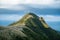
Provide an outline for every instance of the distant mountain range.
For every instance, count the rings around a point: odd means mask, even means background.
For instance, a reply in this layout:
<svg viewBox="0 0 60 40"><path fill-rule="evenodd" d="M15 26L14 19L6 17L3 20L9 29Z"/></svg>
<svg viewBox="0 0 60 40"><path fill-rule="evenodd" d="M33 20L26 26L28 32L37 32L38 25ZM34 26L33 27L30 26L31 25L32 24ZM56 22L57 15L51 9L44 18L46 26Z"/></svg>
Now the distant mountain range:
<svg viewBox="0 0 60 40"><path fill-rule="evenodd" d="M60 34L56 31L48 26L46 22L44 21L43 17L39 17L36 15L32 13L30 13L26 14L23 18L22 16L22 19L16 22L9 25L10 26L4 27L0 26L0 40L60 40Z"/></svg>

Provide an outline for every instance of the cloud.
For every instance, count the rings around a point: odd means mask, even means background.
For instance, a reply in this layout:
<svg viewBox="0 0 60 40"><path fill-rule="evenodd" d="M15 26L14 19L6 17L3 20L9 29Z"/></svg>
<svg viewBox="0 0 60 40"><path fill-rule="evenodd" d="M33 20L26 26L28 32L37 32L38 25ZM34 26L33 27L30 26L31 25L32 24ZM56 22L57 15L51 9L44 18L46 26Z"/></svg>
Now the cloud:
<svg viewBox="0 0 60 40"><path fill-rule="evenodd" d="M18 21L21 17L22 16L15 14L11 15L5 14L7 15L0 15L0 20L5 21Z"/></svg>
<svg viewBox="0 0 60 40"><path fill-rule="evenodd" d="M60 6L60 1L59 0L55 1L57 0L0 0L0 8L4 8L11 9L19 9L17 10L21 9L21 10L26 7L17 6L20 5L22 4L23 6L23 4L26 5L28 4L29 5L35 6L34 5L36 6L37 4L39 8L39 5L43 7L43 8L47 7L45 8L49 7L53 8L51 7L55 8L59 8L58 7L60 8L60 7L59 4Z"/></svg>
<svg viewBox="0 0 60 40"><path fill-rule="evenodd" d="M40 15L38 16L42 17L47 21L52 21L52 22L56 21L60 21L60 16L48 15Z"/></svg>
<svg viewBox="0 0 60 40"><path fill-rule="evenodd" d="M17 21L21 19L22 17L22 15L14 14L12 14L8 15L10 14L2 15L4 14L0 15L0 22L1 20L4 21ZM48 15L39 15L39 16L44 18L46 22L47 21L52 21L52 22L56 21L60 21L60 16Z"/></svg>
<svg viewBox="0 0 60 40"><path fill-rule="evenodd" d="M5 5L14 5L19 4L19 0L0 0L0 4Z"/></svg>
<svg viewBox="0 0 60 40"><path fill-rule="evenodd" d="M0 0L0 3L3 5L7 4L8 6L8 4L12 5L21 4L37 4L46 5L53 4L59 2L60 2L59 0L55 1L56 0Z"/></svg>

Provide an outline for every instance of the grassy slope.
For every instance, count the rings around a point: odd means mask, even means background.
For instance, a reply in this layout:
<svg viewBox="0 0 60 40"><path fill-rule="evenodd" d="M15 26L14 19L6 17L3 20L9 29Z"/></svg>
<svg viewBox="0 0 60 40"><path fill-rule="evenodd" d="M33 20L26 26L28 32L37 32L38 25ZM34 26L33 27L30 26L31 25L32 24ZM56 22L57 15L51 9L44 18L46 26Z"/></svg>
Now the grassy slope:
<svg viewBox="0 0 60 40"><path fill-rule="evenodd" d="M55 30L51 29L46 23L43 18L38 19L40 18L34 14L30 13L26 15L22 18L22 19L17 22L13 23L14 24L9 25L9 27L5 29L0 31L0 40L60 40L60 37ZM23 26L23 24L24 24L24 25Z"/></svg>

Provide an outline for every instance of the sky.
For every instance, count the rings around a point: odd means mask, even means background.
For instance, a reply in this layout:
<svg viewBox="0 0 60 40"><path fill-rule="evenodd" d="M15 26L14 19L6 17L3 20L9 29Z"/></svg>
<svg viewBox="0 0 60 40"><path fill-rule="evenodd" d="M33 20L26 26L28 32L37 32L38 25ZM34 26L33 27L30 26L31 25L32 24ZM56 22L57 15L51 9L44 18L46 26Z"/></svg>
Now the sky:
<svg viewBox="0 0 60 40"><path fill-rule="evenodd" d="M4 25L5 23L4 22L7 22L6 24L8 24L20 20L22 18L22 16L24 16L26 13L32 12L39 16L39 17L42 16L45 19L45 21L48 21L48 22L60 22L60 0L0 0L0 25ZM10 22L8 23L9 20ZM58 28L60 28L59 26ZM5 21L3 22L3 21ZM60 25L59 25L60 26Z"/></svg>
<svg viewBox="0 0 60 40"><path fill-rule="evenodd" d="M52 8L60 8L60 0L0 0L0 8L13 8L14 6L16 6L20 4L21 5L21 4L28 4L31 5L31 7L35 7L33 5L36 5L37 4L37 5L41 5L44 6L44 5L49 7L52 7ZM18 8L20 8L19 6ZM22 7L23 10L23 7ZM32 5L32 4L34 4ZM44 8L44 7L43 7Z"/></svg>
<svg viewBox="0 0 60 40"><path fill-rule="evenodd" d="M21 14L20 15L18 14L16 12L14 13L14 12L13 13L7 13L8 15L5 15L6 13L3 13L5 10L4 9L7 9L11 11L13 10L18 12L18 11L21 11L21 10L26 12L25 10L29 10L29 11L27 11L27 14L30 11L30 9L35 8L36 9L38 8L38 9L46 9L46 8L52 8L56 10L57 9L57 11L56 12L59 12L60 9L60 0L0 0L0 10L2 8L4 10L0 11L0 20L15 20L16 21L15 19L17 18L18 19L21 18L22 16L20 16ZM53 15L50 13L48 14L47 12L45 16L43 12L42 15L39 15L39 16L43 16L47 21L60 21L60 13L53 13ZM59 15L59 16L55 16L55 14L57 15ZM11 14L10 16L9 14ZM14 14L13 16L12 14ZM15 17L15 16L17 16ZM13 18L11 19L11 18ZM59 9L59 10L58 9ZM54 11L54 10L53 11ZM15 13L16 13L16 14ZM50 15L51 14L51 15ZM14 19L13 19L14 18ZM54 20L53 20L54 19Z"/></svg>

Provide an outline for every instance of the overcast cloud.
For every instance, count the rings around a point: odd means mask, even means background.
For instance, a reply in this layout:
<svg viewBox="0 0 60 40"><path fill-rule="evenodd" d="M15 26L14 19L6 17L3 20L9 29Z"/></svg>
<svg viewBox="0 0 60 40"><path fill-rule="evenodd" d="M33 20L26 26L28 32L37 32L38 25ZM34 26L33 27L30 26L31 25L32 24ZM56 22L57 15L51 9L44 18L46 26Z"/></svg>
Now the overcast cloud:
<svg viewBox="0 0 60 40"><path fill-rule="evenodd" d="M11 9L9 8L13 9L16 7L14 6L19 6L17 7L16 8L19 10L18 8L23 9L25 7L20 8L22 7L17 5L25 4L24 5L30 4L33 8L34 6L33 5L35 5L35 6L38 5L37 7L39 7L39 5L42 6L44 9L46 5L47 6L53 8L60 8L60 0L0 0L0 8L6 8Z"/></svg>

